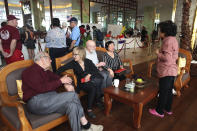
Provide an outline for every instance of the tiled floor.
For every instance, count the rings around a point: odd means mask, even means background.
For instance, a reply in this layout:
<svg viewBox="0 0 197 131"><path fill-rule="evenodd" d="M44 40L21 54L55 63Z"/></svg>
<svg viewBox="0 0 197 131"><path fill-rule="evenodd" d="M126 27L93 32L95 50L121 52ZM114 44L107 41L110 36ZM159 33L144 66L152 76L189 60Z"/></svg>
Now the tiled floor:
<svg viewBox="0 0 197 131"><path fill-rule="evenodd" d="M128 49L124 50L124 48L119 54L123 60L124 58L127 59L131 59L133 64L134 65L148 61L149 61L156 58L155 51L155 46L153 49L152 47L150 51L150 48L136 48L135 51L132 47L132 49Z"/></svg>

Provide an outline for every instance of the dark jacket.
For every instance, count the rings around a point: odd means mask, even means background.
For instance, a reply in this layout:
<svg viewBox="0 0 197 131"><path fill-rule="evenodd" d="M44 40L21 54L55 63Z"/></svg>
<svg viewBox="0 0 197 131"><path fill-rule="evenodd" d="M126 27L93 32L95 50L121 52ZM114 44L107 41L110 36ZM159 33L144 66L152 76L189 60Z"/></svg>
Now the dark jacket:
<svg viewBox="0 0 197 131"><path fill-rule="evenodd" d="M77 77L77 84L78 82L77 88L77 92L79 93L82 87L86 85L85 84L89 83L90 82L85 83L81 83L81 79L85 77L87 74L91 74L91 80L93 80L95 78L99 78L103 79L103 77L99 72L99 71L96 66L95 66L91 60L87 59L86 60L85 58L84 63L85 70L82 69L78 62L77 62L73 60L67 64L66 64L58 69L56 73L59 75L66 70L71 69L73 69L74 73Z"/></svg>

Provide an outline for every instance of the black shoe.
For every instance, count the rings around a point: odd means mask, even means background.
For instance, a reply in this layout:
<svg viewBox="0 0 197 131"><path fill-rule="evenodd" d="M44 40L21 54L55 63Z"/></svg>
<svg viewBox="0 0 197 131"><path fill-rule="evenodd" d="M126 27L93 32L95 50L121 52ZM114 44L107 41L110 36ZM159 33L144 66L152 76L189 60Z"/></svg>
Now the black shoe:
<svg viewBox="0 0 197 131"><path fill-rule="evenodd" d="M96 118L96 115L92 112L94 111L89 111L91 112L87 112L88 117L92 118Z"/></svg>

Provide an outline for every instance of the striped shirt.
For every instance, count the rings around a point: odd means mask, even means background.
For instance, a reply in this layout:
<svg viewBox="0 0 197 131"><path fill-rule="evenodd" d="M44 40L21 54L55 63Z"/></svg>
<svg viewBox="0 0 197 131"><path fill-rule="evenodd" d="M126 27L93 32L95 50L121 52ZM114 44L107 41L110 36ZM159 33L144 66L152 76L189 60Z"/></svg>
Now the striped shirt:
<svg viewBox="0 0 197 131"><path fill-rule="evenodd" d="M118 54L114 52L114 58L113 58L106 52L105 54L104 52L103 61L104 62L106 63L106 66L103 67L108 69L109 67L110 69L115 70L120 69L120 67L122 64L121 60Z"/></svg>

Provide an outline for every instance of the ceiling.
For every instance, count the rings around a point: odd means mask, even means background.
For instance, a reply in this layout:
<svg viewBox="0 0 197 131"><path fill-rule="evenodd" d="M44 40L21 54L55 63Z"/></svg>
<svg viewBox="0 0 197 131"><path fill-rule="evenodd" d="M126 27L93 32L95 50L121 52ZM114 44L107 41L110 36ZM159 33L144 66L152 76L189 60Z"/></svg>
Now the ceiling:
<svg viewBox="0 0 197 131"><path fill-rule="evenodd" d="M138 0L138 15L143 15L144 13L144 8L148 6L156 7L158 13L159 11L160 10L165 10L163 9L167 10L172 8L173 4L173 0ZM71 3L72 0L54 0L52 1L54 5L67 5L65 4ZM19 4L19 1L21 0L8 0L8 3L15 4ZM45 2L45 6L48 6L49 2ZM43 1L47 1L49 0L45 0Z"/></svg>

